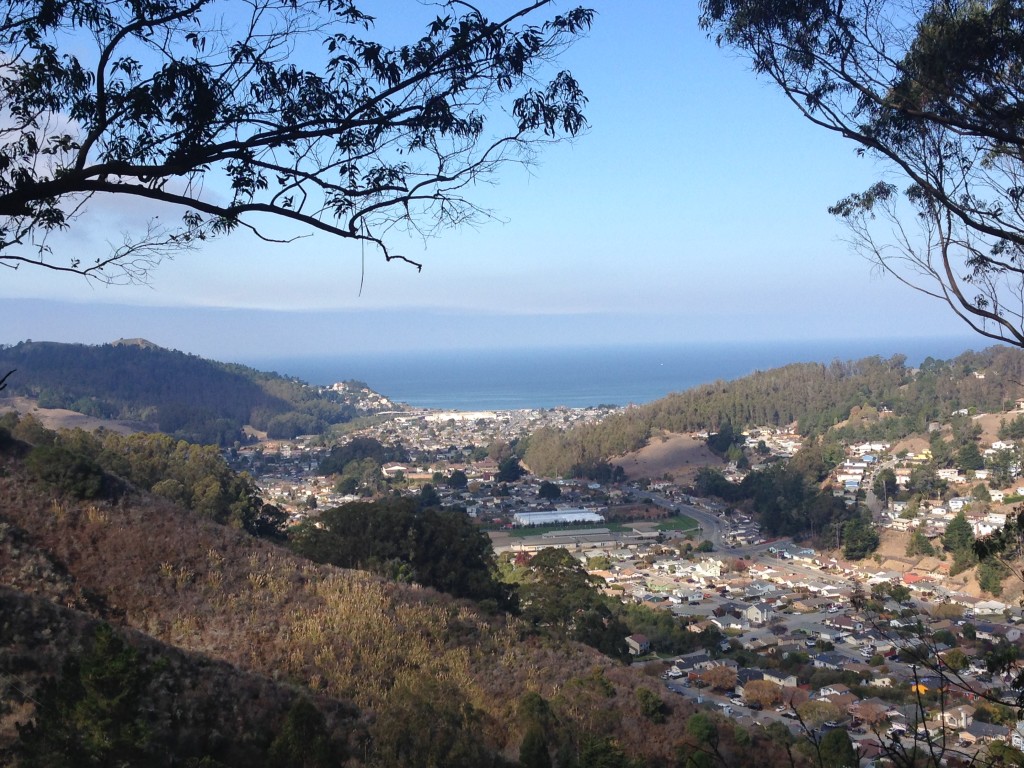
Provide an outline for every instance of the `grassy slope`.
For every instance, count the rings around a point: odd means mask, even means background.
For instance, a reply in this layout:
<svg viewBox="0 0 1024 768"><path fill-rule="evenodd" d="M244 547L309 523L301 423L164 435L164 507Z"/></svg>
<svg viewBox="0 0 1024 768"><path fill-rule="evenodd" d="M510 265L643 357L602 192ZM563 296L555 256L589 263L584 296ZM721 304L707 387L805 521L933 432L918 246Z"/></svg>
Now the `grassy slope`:
<svg viewBox="0 0 1024 768"><path fill-rule="evenodd" d="M618 666L591 649L575 644L555 644L522 635L517 624L483 618L473 607L428 590L389 583L368 574L312 565L283 550L232 530L197 520L174 506L152 498L136 499L115 506L59 502L24 478L19 467L9 462L0 475L1 583L77 616L100 617L176 648L262 679L266 685L288 683L342 706L357 707L368 738L385 738L388 722L410 728L411 717L428 722L437 703L468 700L482 715L478 726L490 746L514 759L522 735L514 713L522 694L535 690L552 702L559 717L585 732L614 735L629 752L667 758L683 737L686 713L680 704L667 724L653 726L640 716L634 690L640 683L658 692L662 686L635 669ZM55 637L40 671L51 671L68 644ZM615 696L586 682L596 671L613 683ZM408 712L408 701L423 701L422 712ZM9 744L12 716L0 734Z"/></svg>

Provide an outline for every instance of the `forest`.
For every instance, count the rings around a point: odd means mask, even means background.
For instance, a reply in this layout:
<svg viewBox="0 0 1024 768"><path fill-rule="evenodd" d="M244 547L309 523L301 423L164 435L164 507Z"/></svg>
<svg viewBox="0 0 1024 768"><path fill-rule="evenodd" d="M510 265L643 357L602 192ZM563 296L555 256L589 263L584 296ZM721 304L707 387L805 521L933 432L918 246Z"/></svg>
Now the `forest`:
<svg viewBox="0 0 1024 768"><path fill-rule="evenodd" d="M27 341L0 348L0 371L15 371L8 379L5 394L33 397L41 408L64 408L99 418L124 420L195 443L227 446L247 440L241 428L249 425L273 438L292 438L300 434L320 434L332 425L349 421L358 414L350 398L334 391L322 391L293 378L259 371L240 365L222 363L144 343L90 345Z"/></svg>
<svg viewBox="0 0 1024 768"><path fill-rule="evenodd" d="M908 366L904 355L883 359L876 356L848 362L794 364L737 379L704 385L617 413L596 424L583 425L565 432L546 428L529 436L523 459L538 474L556 476L586 476L588 468L612 462L618 456L641 447L657 432L716 432L727 424L734 429L795 426L802 436L830 435L833 440L895 440L926 429L930 420L945 419L958 409L1002 410L1019 396L1024 366L1024 351L1007 347L992 347L980 352L967 352L948 362L927 358L915 369Z"/></svg>

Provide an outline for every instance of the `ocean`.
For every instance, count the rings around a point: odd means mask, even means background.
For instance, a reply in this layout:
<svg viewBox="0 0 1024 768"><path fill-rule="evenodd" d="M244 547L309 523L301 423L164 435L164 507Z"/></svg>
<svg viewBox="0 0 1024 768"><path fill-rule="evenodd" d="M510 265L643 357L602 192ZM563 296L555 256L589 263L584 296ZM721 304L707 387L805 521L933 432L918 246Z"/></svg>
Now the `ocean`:
<svg viewBox="0 0 1024 768"><path fill-rule="evenodd" d="M906 355L909 365L916 365L926 358L949 359L968 349L980 349L987 345L970 338L952 339L909 339L818 341L757 343L695 343L666 346L602 347L554 349L458 350L341 354L312 358L275 357L240 361L259 369L296 377L312 384L324 385L345 380L360 380L391 399L419 407L463 411L641 404L712 381L737 379L759 370L766 370L797 362L824 362L854 360L869 356Z"/></svg>

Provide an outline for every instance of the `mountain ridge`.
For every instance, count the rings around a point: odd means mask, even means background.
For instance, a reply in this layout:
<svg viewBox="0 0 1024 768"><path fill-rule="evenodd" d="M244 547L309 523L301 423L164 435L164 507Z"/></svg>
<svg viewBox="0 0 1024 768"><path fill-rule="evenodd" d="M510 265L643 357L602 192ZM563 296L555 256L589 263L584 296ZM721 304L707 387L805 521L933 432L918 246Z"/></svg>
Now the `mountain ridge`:
<svg viewBox="0 0 1024 768"><path fill-rule="evenodd" d="M17 370L7 381L6 397L20 396L34 399L40 408L63 408L96 418L138 423L149 431L160 431L191 442L230 445L248 440L242 428L249 425L273 438L292 438L300 434L322 433L334 424L341 424L375 410L356 392L313 387L295 378L260 371L238 364L217 362L175 350L167 350L143 339L122 339L109 344L91 345L28 341L0 348L0 370Z"/></svg>

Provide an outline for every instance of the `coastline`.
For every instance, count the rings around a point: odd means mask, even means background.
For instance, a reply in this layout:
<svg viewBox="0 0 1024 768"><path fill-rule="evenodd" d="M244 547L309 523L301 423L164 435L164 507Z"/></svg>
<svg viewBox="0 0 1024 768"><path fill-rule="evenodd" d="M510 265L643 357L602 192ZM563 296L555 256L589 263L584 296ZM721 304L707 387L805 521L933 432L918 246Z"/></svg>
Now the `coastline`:
<svg viewBox="0 0 1024 768"><path fill-rule="evenodd" d="M876 355L887 358L897 354L905 355L909 365L916 365L926 358L950 359L971 348L981 348L976 339L930 339L845 340L760 343L747 342L715 343L700 341L670 345L468 350L421 350L399 353L328 354L320 357L264 357L241 361L261 370L273 370L323 387L344 380L358 380L391 399L421 408L464 411L525 410L544 408L642 404L716 380L733 380L755 372L803 362L829 363L835 360L849 361Z"/></svg>

